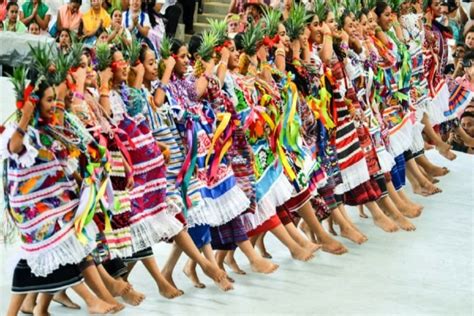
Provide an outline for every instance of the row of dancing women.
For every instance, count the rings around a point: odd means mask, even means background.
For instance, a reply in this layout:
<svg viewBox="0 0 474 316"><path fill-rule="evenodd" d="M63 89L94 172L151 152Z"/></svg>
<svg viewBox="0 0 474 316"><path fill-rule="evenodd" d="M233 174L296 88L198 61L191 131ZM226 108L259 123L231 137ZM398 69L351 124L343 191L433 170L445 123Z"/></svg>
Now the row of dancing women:
<svg viewBox="0 0 474 316"><path fill-rule="evenodd" d="M244 274L233 255L239 248L255 273L270 274L279 268L264 248L264 234L272 233L295 260L309 261L319 249L338 256L349 251L333 235L337 224L341 236L359 245L369 240L350 218L345 205L359 206L362 218L368 208L375 225L387 232L416 230L410 219L420 215L423 207L410 199L404 187L408 178L416 192L426 196L441 192L434 183L449 170L431 163L423 151L427 140L447 159L456 158L433 127L450 123L455 129L458 116L469 100L470 93L443 76L447 52L446 29L435 20L440 13L439 0L429 1L424 15L417 4L394 8L384 2L369 4L368 8L328 6L324 1L315 1L310 11L301 4L294 3L285 21L277 10L265 9L242 33L227 35L216 22L212 31L193 36L187 45L176 39L164 39L159 55L146 45L84 47L76 42L70 52L56 52L41 46L32 49L34 74L29 84L24 80L31 75L25 68L15 69L12 80L17 93L17 114L4 127L0 140L0 155L4 161L4 181L8 218L20 236L21 250L12 256L15 262L8 316L21 312L45 315L52 300L71 308L80 308L65 293L72 288L84 301L90 313L116 313L125 307L124 303L138 306L146 297L130 282L136 263L142 262L161 295L169 299L184 295L173 280L174 269L183 251L188 258L184 272L197 289L205 287L196 273L197 266L224 292L232 289L235 280L225 272L225 262L235 273ZM173 243L171 252L161 272L156 261L153 246L161 242ZM328 219L329 232L321 223ZM305 12L305 19L297 19L300 12Z"/></svg>

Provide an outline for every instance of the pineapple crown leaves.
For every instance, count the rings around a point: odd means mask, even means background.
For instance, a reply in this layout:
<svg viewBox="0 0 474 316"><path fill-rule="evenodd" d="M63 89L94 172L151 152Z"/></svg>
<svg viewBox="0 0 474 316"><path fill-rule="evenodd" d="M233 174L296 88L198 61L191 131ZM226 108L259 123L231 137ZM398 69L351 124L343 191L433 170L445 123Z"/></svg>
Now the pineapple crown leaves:
<svg viewBox="0 0 474 316"><path fill-rule="evenodd" d="M217 42L216 45L218 46L222 46L228 38L227 25L226 21L224 20L213 19L209 18L208 21L209 22L211 31L215 34Z"/></svg>
<svg viewBox="0 0 474 316"><path fill-rule="evenodd" d="M212 31L207 30L203 32L201 36L202 40L202 41L197 53L203 60L207 62L208 61L212 58L214 52L214 48L216 45L218 40L217 38L217 34L216 34Z"/></svg>
<svg viewBox="0 0 474 316"><path fill-rule="evenodd" d="M347 10L355 15L357 15L361 10L362 9L361 2L360 0L345 0L344 2L344 6L346 10Z"/></svg>
<svg viewBox="0 0 474 316"><path fill-rule="evenodd" d="M325 19L325 15L327 11L327 5L325 0L314 0L313 5L313 10L315 15L319 17L319 19L323 20Z"/></svg>
<svg viewBox="0 0 474 316"><path fill-rule="evenodd" d="M367 9L372 10L374 8L375 8L377 0L366 0L366 5Z"/></svg>
<svg viewBox="0 0 474 316"><path fill-rule="evenodd" d="M103 44L98 44L96 47L96 52L97 66L99 71L102 71L109 67L112 62L112 55L111 50L108 44L102 43Z"/></svg>
<svg viewBox="0 0 474 316"><path fill-rule="evenodd" d="M396 12L400 12L399 11L404 0L388 0L387 2L390 7Z"/></svg>
<svg viewBox="0 0 474 316"><path fill-rule="evenodd" d="M81 61L81 57L83 53L84 47L83 43L79 42L80 41L75 42L73 41L69 55L70 60L71 68L75 68L79 67Z"/></svg>
<svg viewBox="0 0 474 316"><path fill-rule="evenodd" d="M271 38L275 37L278 32L278 27L282 15L281 12L275 9L271 8L263 7L264 16L263 19L265 25L265 29L266 35L267 35Z"/></svg>
<svg viewBox="0 0 474 316"><path fill-rule="evenodd" d="M293 40L297 39L302 33L306 24L309 19L309 17L306 11L304 4L300 3L294 3L290 11L288 19L285 22L286 29L289 37Z"/></svg>
<svg viewBox="0 0 474 316"><path fill-rule="evenodd" d="M170 57L171 55L171 40L168 36L164 36L164 37L162 40L160 50L160 55L162 59L166 59Z"/></svg>
<svg viewBox="0 0 474 316"><path fill-rule="evenodd" d="M51 60L52 53L52 49L53 45L44 44L38 43L36 47L29 44L31 55L32 53L33 64L33 68L41 74L48 78L49 76L49 72L50 68L53 64Z"/></svg>
<svg viewBox="0 0 474 316"><path fill-rule="evenodd" d="M252 20L243 35L242 40L242 44L244 52L249 56L252 56L256 54L259 45L263 39L264 35L262 26L260 20L257 24Z"/></svg>
<svg viewBox="0 0 474 316"><path fill-rule="evenodd" d="M58 85L64 81L65 81L68 74L68 72L71 68L72 66L73 60L74 59L70 58L70 54L64 54L60 52L59 52L56 59L55 66L55 70L51 78L51 83Z"/></svg>
<svg viewBox="0 0 474 316"><path fill-rule="evenodd" d="M142 48L142 46L141 42L137 39L135 35L134 36L133 34L132 39L128 44L127 42L123 40L122 43L124 49L124 53L125 57L130 63L133 66L137 64L139 60L140 53Z"/></svg>
<svg viewBox="0 0 474 316"><path fill-rule="evenodd" d="M26 88L26 84L28 73L29 72L25 65L20 65L22 66L16 67L13 69L13 73L10 75L9 79L12 83L13 84L16 95L16 99L19 100L23 101L24 96L24 92Z"/></svg>

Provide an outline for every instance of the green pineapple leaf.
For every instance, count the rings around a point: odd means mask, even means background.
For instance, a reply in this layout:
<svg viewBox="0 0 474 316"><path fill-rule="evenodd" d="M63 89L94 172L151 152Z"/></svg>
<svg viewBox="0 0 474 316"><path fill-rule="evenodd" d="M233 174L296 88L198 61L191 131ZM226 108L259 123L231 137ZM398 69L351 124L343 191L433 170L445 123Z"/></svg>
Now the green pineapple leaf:
<svg viewBox="0 0 474 316"><path fill-rule="evenodd" d="M209 22L211 31L215 34L217 41L216 46L222 46L227 39L228 38L227 25L226 21L225 20L211 19L209 17L208 22Z"/></svg>
<svg viewBox="0 0 474 316"><path fill-rule="evenodd" d="M160 50L160 55L162 59L166 59L170 57L171 55L171 40L168 36L164 36L164 37L162 40Z"/></svg>
<svg viewBox="0 0 474 316"><path fill-rule="evenodd" d="M69 55L68 55L70 60L71 68L75 68L79 67L81 61L81 57L83 53L84 46L83 43L79 42L80 41L75 42L73 41Z"/></svg>
<svg viewBox="0 0 474 316"><path fill-rule="evenodd" d="M377 0L367 0L366 3L366 5L367 9L371 10L375 8Z"/></svg>
<svg viewBox="0 0 474 316"><path fill-rule="evenodd" d="M313 5L313 10L315 14L321 20L322 18L323 20L326 13L327 7L325 0L314 0Z"/></svg>
<svg viewBox="0 0 474 316"><path fill-rule="evenodd" d="M260 44L264 36L263 32L263 28L260 21L257 23L251 21L248 26L246 31L244 33L242 39L242 43L244 52L249 56L255 55L259 44Z"/></svg>
<svg viewBox="0 0 474 316"><path fill-rule="evenodd" d="M212 31L204 31L202 34L202 42L198 50L198 54L203 60L207 62L211 59L214 52L214 47L216 46L217 42L217 35Z"/></svg>
<svg viewBox="0 0 474 316"><path fill-rule="evenodd" d="M71 69L73 60L71 59L69 54L64 54L60 52L59 52L56 58L55 64L55 70L52 76L52 80L51 81L54 85L58 85L64 81L65 81L69 70Z"/></svg>
<svg viewBox="0 0 474 316"><path fill-rule="evenodd" d="M309 16L306 11L304 4L300 3L294 3L290 11L289 16L285 23L287 33L291 40L295 40L299 38L299 37L303 32L304 28L306 24L309 19Z"/></svg>
<svg viewBox="0 0 474 316"><path fill-rule="evenodd" d="M265 31L266 35L272 38L276 36L278 32L278 27L282 15L281 12L275 9L269 8L264 7L264 15L263 19L265 26Z"/></svg>
<svg viewBox="0 0 474 316"><path fill-rule="evenodd" d="M98 44L96 48L96 55L98 66L98 70L101 71L105 70L108 66L109 67L112 62L112 57L111 50L108 44L102 43L103 44Z"/></svg>
<svg viewBox="0 0 474 316"><path fill-rule="evenodd" d="M53 45L44 44L38 43L37 46L32 46L30 43L29 45L33 60L33 68L41 74L45 76L46 78L50 79L50 74L49 72L50 68L53 64L51 60L52 50Z"/></svg>
<svg viewBox="0 0 474 316"><path fill-rule="evenodd" d="M124 57L129 61L132 66L136 65L139 59L141 48L142 47L141 42L137 39L135 35L134 36L133 34L132 39L128 44L127 42L123 40L122 43L124 50Z"/></svg>
<svg viewBox="0 0 474 316"><path fill-rule="evenodd" d="M16 97L17 100L22 101L23 99L24 92L26 88L26 82L27 76L29 71L25 65L20 65L22 66L16 67L14 68L12 73L13 74L9 75L9 79L12 83L13 84Z"/></svg>

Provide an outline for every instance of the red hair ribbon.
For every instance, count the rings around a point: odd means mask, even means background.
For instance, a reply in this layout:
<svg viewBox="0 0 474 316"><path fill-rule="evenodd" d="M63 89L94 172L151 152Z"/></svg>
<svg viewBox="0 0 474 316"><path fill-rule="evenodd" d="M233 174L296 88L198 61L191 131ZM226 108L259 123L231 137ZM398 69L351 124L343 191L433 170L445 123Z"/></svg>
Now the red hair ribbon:
<svg viewBox="0 0 474 316"><path fill-rule="evenodd" d="M127 66L127 63L126 62L122 60L123 61L116 61L112 62L111 66L112 72L116 72L120 66L121 67Z"/></svg>
<svg viewBox="0 0 474 316"><path fill-rule="evenodd" d="M266 36L263 40L263 44L268 47L271 48L280 42L280 38L278 34L271 38L268 36Z"/></svg>
<svg viewBox="0 0 474 316"><path fill-rule="evenodd" d="M16 105L17 109L20 110L21 110L26 102L29 101L35 104L39 101L37 97L38 96L32 95L32 93L34 89L34 85L30 84L26 87L26 88L23 94L23 98L21 100L17 100Z"/></svg>

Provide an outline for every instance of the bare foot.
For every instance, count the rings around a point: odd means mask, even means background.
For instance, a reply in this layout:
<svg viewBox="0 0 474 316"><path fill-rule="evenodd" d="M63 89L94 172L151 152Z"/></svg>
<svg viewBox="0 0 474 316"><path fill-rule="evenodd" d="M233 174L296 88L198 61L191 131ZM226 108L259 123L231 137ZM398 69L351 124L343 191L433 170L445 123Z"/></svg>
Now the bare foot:
<svg viewBox="0 0 474 316"><path fill-rule="evenodd" d="M449 160L451 161L455 160L457 156L451 150L451 146L447 145L439 148L437 148L439 153L444 157Z"/></svg>
<svg viewBox="0 0 474 316"><path fill-rule="evenodd" d="M261 255L263 258L272 259L272 255L266 251L260 251Z"/></svg>
<svg viewBox="0 0 474 316"><path fill-rule="evenodd" d="M341 243L340 242L336 240L331 238L328 238L324 240L320 240L320 241L322 245L322 251L330 253L336 255L341 255L348 252L347 248Z"/></svg>
<svg viewBox="0 0 474 316"><path fill-rule="evenodd" d="M416 229L415 225L413 224L407 219L403 216L400 216L396 218L392 218L395 222L402 230L409 231L415 231Z"/></svg>
<svg viewBox="0 0 474 316"><path fill-rule="evenodd" d="M116 312L116 310L117 306L108 303L96 297L91 303L88 307L88 313L91 314L106 314Z"/></svg>
<svg viewBox="0 0 474 316"><path fill-rule="evenodd" d="M363 218L367 219L369 217L365 214L363 205L359 205L358 210L359 208L359 215L362 219Z"/></svg>
<svg viewBox="0 0 474 316"><path fill-rule="evenodd" d="M234 279L227 275L227 280L232 283L235 283L235 279Z"/></svg>
<svg viewBox="0 0 474 316"><path fill-rule="evenodd" d="M188 277L196 288L202 289L206 287L205 284L201 283L195 269L191 268L189 264L186 264L183 270L184 274Z"/></svg>
<svg viewBox="0 0 474 316"><path fill-rule="evenodd" d="M333 225L329 225L328 228L329 234L330 232L333 236L337 236L338 235L336 231L335 230Z"/></svg>
<svg viewBox="0 0 474 316"><path fill-rule="evenodd" d="M212 264L213 263L209 263L202 266L201 267L203 271L205 274L216 282L219 282L226 278L227 276L226 272L222 270L217 266Z"/></svg>
<svg viewBox="0 0 474 316"><path fill-rule="evenodd" d="M305 241L305 245L304 243L303 248L304 248L309 251L313 253L314 253L319 250L320 250L322 246L319 244L308 241Z"/></svg>
<svg viewBox="0 0 474 316"><path fill-rule="evenodd" d="M273 272L278 269L279 265L275 264L269 260L264 258L262 258L250 263L251 265L252 271L259 273L261 273L268 274Z"/></svg>
<svg viewBox="0 0 474 316"><path fill-rule="evenodd" d="M381 216L373 217L373 220L376 226L380 227L382 229L387 232L394 232L398 231L398 227L391 219L384 215L379 215Z"/></svg>
<svg viewBox="0 0 474 316"><path fill-rule="evenodd" d="M228 253L225 258L224 261L225 264L229 266L234 273L242 275L245 275L246 273L245 271L241 269L235 260L235 258L229 253Z"/></svg>
<svg viewBox="0 0 474 316"><path fill-rule="evenodd" d="M222 290L226 292L233 289L233 285L232 284L230 280L229 282L229 278L230 277L226 276L227 277L220 281L219 282L215 281L215 284Z"/></svg>
<svg viewBox="0 0 474 316"><path fill-rule="evenodd" d="M431 144L425 142L424 145L424 149L428 151L429 150L431 150L435 148L435 146Z"/></svg>
<svg viewBox="0 0 474 316"><path fill-rule="evenodd" d="M180 296L184 294L184 292L183 291L178 289L172 285L167 281L165 282L161 282L158 286L160 295L168 299L172 299Z"/></svg>
<svg viewBox="0 0 474 316"><path fill-rule="evenodd" d="M313 258L314 256L313 252L310 251L302 247L299 246L295 249L290 250L292 257L297 260L306 262Z"/></svg>
<svg viewBox="0 0 474 316"><path fill-rule="evenodd" d="M355 243L360 245L361 244L367 241L368 239L367 237L351 227L352 228L346 228L342 229L341 227L341 236L350 240Z"/></svg>
<svg viewBox="0 0 474 316"><path fill-rule="evenodd" d="M46 311L40 311L38 307L39 306L35 306L32 311L31 315L38 316L50 316L50 313Z"/></svg>
<svg viewBox="0 0 474 316"><path fill-rule="evenodd" d="M114 282L109 290L113 297L120 297L124 295L125 293L129 292L132 287L133 286L129 283L122 280L115 280L115 282Z"/></svg>
<svg viewBox="0 0 474 316"><path fill-rule="evenodd" d="M126 303L133 306L137 306L141 304L145 298L145 295L137 291L136 291L132 288L130 288L129 291L121 296Z"/></svg>
<svg viewBox="0 0 474 316"><path fill-rule="evenodd" d="M80 309L80 306L72 301L68 296L65 291L62 291L54 295L53 300L54 302L58 303L67 308L76 310Z"/></svg>

